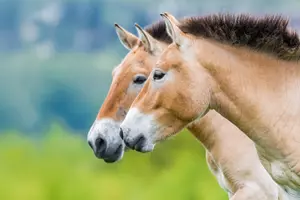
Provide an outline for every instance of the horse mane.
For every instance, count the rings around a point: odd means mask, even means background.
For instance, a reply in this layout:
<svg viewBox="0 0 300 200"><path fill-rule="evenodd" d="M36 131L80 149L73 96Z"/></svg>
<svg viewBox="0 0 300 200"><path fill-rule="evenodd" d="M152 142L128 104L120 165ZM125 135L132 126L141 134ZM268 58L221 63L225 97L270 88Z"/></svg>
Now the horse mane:
<svg viewBox="0 0 300 200"><path fill-rule="evenodd" d="M300 40L298 35L295 31L288 28L289 20L279 15L269 15L262 17L256 17L245 14L231 15L233 14L212 14L214 15L192 17L188 17L180 20L180 24L179 28L184 32L195 36L214 40L218 42L224 43L235 46L241 46L248 47L254 50L270 54L282 60L300 60ZM172 39L167 34L165 25L162 20L160 21L147 27L146 26L146 31L156 39L163 42L171 43Z"/></svg>
<svg viewBox="0 0 300 200"><path fill-rule="evenodd" d="M163 20L159 20L161 21L156 22L145 27L145 30L155 39L161 42L166 42L164 43L170 44L172 43L172 39L169 35L166 30L166 25L164 21Z"/></svg>

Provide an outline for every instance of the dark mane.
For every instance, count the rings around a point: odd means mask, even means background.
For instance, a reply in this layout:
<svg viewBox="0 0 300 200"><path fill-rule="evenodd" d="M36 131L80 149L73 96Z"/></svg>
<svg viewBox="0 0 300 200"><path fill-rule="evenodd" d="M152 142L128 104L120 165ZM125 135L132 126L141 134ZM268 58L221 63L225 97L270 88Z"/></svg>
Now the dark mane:
<svg viewBox="0 0 300 200"><path fill-rule="evenodd" d="M169 44L172 43L172 39L171 38L168 34L166 30L166 26L164 21L163 20L159 20L161 21L156 22L145 27L145 30L154 38L159 41L164 42Z"/></svg>
<svg viewBox="0 0 300 200"><path fill-rule="evenodd" d="M244 14L235 15L227 14L215 14L206 16L190 17L180 20L181 23L180 28L183 32L191 34L200 37L212 39L224 43L236 46L244 46L273 55L280 59L287 60L300 60L300 40L298 34L294 31L288 29L289 20L277 15L273 15L265 16L260 18ZM172 42L165 29L165 25L160 21L149 26L146 30L155 38L161 41L168 43Z"/></svg>

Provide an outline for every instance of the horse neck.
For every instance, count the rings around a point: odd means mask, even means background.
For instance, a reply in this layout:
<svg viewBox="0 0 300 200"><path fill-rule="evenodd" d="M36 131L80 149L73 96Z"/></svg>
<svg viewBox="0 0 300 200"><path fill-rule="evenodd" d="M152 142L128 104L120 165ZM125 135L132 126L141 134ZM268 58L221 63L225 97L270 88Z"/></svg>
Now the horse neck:
<svg viewBox="0 0 300 200"><path fill-rule="evenodd" d="M246 149L253 148L253 144L239 129L226 119L214 110L211 110L202 118L195 121L190 124L187 128L204 146L204 147L214 155L214 157L221 156L228 152L223 149L231 149L232 147L236 148L239 144L244 147L240 149ZM245 146L251 146L248 148Z"/></svg>
<svg viewBox="0 0 300 200"><path fill-rule="evenodd" d="M263 145L267 149L273 145L282 142L280 137L276 136L276 131L284 133L286 137L293 135L293 132L286 131L295 128L294 124L296 119L299 125L300 113L300 87L298 87L300 78L300 67L299 63L295 63L277 60L269 56L262 53L253 52L245 48L237 48L202 39L197 44L198 46L196 54L201 67L206 69L213 81L210 109L214 109L234 124L254 141L259 145ZM300 126L294 130L300 131ZM263 138L260 134L264 134Z"/></svg>

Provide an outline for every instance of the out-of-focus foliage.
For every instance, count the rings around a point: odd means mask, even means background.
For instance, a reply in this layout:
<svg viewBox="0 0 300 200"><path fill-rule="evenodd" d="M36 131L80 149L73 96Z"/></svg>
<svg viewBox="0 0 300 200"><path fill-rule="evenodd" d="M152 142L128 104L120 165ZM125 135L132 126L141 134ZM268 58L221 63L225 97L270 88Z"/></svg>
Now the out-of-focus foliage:
<svg viewBox="0 0 300 200"><path fill-rule="evenodd" d="M30 139L22 134L11 132L5 132L0 137L0 175L1 179L0 186L0 200L99 200L103 199L124 200L161 200L169 199L180 200L194 200L199 199L203 200L226 199L227 195L221 190L216 181L208 170L205 161L204 151L191 135L186 132L181 133L178 137L165 142L161 145L151 154L142 154L135 152L127 152L123 160L114 164L106 164L102 161L96 159L80 136L74 136L54 124L49 132L45 133L45 137L38 140Z"/></svg>
<svg viewBox="0 0 300 200"><path fill-rule="evenodd" d="M69 125L75 129L81 129L86 128L92 123L97 112L107 92L111 78L110 74L113 67L120 59L114 52L111 53L105 52L87 54L81 53L64 53L58 54L46 60L40 59L32 52L10 53L0 54L0 59L2 64L3 73L0 74L0 102L4 102L0 106L0 128L4 129L7 128L31 130L35 131L46 127L54 120L58 120Z"/></svg>

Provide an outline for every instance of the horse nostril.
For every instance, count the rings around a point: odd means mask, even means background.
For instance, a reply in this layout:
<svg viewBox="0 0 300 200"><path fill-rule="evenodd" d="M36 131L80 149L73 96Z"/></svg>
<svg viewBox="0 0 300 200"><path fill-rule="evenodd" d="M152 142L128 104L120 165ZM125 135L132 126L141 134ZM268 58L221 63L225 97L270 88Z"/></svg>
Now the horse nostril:
<svg viewBox="0 0 300 200"><path fill-rule="evenodd" d="M119 133L122 140L124 139L124 136L122 128L120 128L120 132Z"/></svg>
<svg viewBox="0 0 300 200"><path fill-rule="evenodd" d="M93 149L93 146L91 141L88 141L88 145Z"/></svg>
<svg viewBox="0 0 300 200"><path fill-rule="evenodd" d="M145 141L145 137L143 135L139 135L136 139L135 141L134 148L135 150L140 151L141 151L141 150L143 146Z"/></svg>
<svg viewBox="0 0 300 200"><path fill-rule="evenodd" d="M105 139L100 137L96 139L95 144L96 148L95 149L95 153L99 154L100 152L100 154L104 152L105 151L107 147L107 143Z"/></svg>

